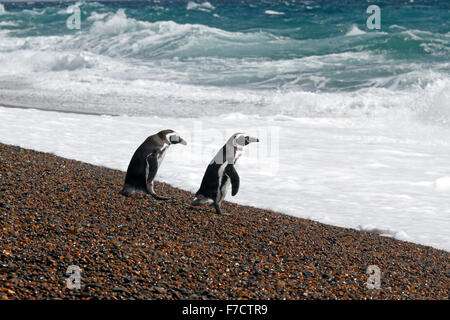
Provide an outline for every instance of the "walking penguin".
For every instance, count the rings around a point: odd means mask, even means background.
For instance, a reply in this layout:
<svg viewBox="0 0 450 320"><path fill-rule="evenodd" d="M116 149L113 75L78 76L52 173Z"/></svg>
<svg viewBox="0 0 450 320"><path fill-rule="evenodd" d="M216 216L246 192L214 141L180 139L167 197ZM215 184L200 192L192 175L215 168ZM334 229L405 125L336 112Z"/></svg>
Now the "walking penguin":
<svg viewBox="0 0 450 320"><path fill-rule="evenodd" d="M239 176L235 168L236 162L242 153L243 147L253 142L259 142L259 139L251 137L243 133L235 133L230 137L226 143L218 152L208 166L203 177L200 188L195 195L192 205L194 206L206 204L215 207L217 214L226 215L230 215L221 211L221 204L224 199L230 184L232 188L231 196L235 196L238 192L240 181Z"/></svg>
<svg viewBox="0 0 450 320"><path fill-rule="evenodd" d="M137 192L141 192L149 194L156 199L161 200L168 200L169 198L163 197L156 194L153 187L153 181L161 164L167 150L170 145L179 143L186 145L186 141L181 138L174 130L167 129L150 136L141 144L135 152L129 164L126 175L124 186L120 192L122 195L129 196Z"/></svg>

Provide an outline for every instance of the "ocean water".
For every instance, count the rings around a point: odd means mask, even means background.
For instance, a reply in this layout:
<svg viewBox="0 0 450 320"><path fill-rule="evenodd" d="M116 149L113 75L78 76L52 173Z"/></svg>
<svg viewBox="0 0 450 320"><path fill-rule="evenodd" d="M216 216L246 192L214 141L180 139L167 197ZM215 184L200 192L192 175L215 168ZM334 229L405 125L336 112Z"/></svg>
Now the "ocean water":
<svg viewBox="0 0 450 320"><path fill-rule="evenodd" d="M52 2L0 2L0 105L19 108L0 107L0 142L15 144L125 171L131 154L146 136L165 128L176 129L189 143L188 147L174 146L159 173L159 180L196 192L209 160L232 133L244 131L260 137L261 143L249 146L240 161L241 189L237 196L228 200L270 209L335 225L355 228L450 250L450 1L313 1L188 1ZM369 29L366 22L370 15L366 10L372 4L379 6L381 14L380 29ZM79 30L66 22L80 12Z"/></svg>

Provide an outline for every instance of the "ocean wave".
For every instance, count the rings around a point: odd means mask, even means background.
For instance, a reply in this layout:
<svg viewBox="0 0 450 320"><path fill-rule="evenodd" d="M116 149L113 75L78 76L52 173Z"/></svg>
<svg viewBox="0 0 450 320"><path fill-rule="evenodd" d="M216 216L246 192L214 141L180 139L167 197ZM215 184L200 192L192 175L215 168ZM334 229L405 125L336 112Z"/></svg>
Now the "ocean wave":
<svg viewBox="0 0 450 320"><path fill-rule="evenodd" d="M108 13L98 13L95 11L93 11L87 19L87 21L94 21L103 20L107 15L108 17Z"/></svg>
<svg viewBox="0 0 450 320"><path fill-rule="evenodd" d="M94 66L94 62L83 54L75 54L69 55L60 56L56 59L52 61L51 71L55 71L68 70L70 71L80 69L90 68Z"/></svg>
<svg viewBox="0 0 450 320"><path fill-rule="evenodd" d="M346 33L346 36L352 36L366 34L366 32L359 29L356 25L352 25L351 29Z"/></svg>
<svg viewBox="0 0 450 320"><path fill-rule="evenodd" d="M234 32L226 31L221 29L199 24L182 24L171 21L164 21L150 22L142 21L127 17L125 9L119 9L117 12L103 16L95 15L96 22L91 26L90 31L93 34L105 33L108 34L119 34L127 32L143 31L142 36L147 37L155 37L151 40L156 40L163 39L165 36L170 37L174 34L182 36L205 37L212 35L218 38L231 41L237 40L246 41L259 41L272 40L282 38L266 32L245 33L243 32Z"/></svg>
<svg viewBox="0 0 450 320"><path fill-rule="evenodd" d="M352 47L359 46L369 52L373 50L383 50L387 52L392 49L386 49L386 42L394 48L411 47L423 53L425 48L420 47L420 43L408 43L409 37L393 36L379 32L375 34L368 34L368 38L363 40L358 37L344 41L340 38L312 39L298 40L276 34L263 30L244 32L234 31L234 32L199 24L181 24L170 20L153 22L143 21L128 17L124 9L120 9L113 13L100 13L94 12L86 19L93 23L88 29L84 28L81 32L66 38L65 45L67 49L71 43L73 48L80 47L84 50L89 50L118 57L153 58L213 56L227 58L253 56L264 56L277 59L287 55L294 57L308 56L315 54L329 54L336 50L346 51ZM360 30L354 25L347 35L354 35L361 34ZM435 50L434 46L426 46L425 50ZM63 41L55 45L61 45Z"/></svg>
<svg viewBox="0 0 450 320"><path fill-rule="evenodd" d="M33 15L42 15L46 14L46 10L45 8L41 10L40 10L36 8L35 8L31 10L27 9L25 9L21 12L22 14Z"/></svg>
<svg viewBox="0 0 450 320"><path fill-rule="evenodd" d="M210 2L197 3L192 1L191 1L189 1L186 7L186 10L195 10L209 12L216 9L215 8Z"/></svg>
<svg viewBox="0 0 450 320"><path fill-rule="evenodd" d="M420 120L430 124L438 124L444 126L450 126L450 79L448 78L438 79L434 82L426 86L422 91L420 95L417 95L416 99L411 106L412 109Z"/></svg>
<svg viewBox="0 0 450 320"><path fill-rule="evenodd" d="M127 65L127 78L136 75L146 77L143 73L153 74L154 80L208 86L239 86L255 89L273 89L309 91L357 91L365 88L378 87L400 90L411 88L417 85L423 87L435 80L434 76L427 73L429 66L405 61L397 62L396 57L400 53L388 51L390 47L398 48L403 47L410 54L422 54L425 50L434 56L444 56L448 49L445 37L426 33L416 30L402 31L393 35L379 32L369 33L363 37L353 37L343 36L336 38L296 40L266 31L253 30L245 32L234 32L199 24L183 24L172 21L147 22L128 17L124 8L113 12L102 12L92 11L87 19L93 23L76 33L50 36L4 37L0 50L6 52L29 50L36 61L31 62L20 61L21 53L14 60L6 60L13 69L38 71L79 69L100 67L102 60L115 59L119 63ZM70 57L80 52L86 56L98 56L96 60L98 64L84 63L76 58L73 63ZM54 66L53 62L36 56L33 52L41 52L62 61L61 66ZM440 62L433 64L432 69L438 73L445 73L450 69ZM412 39L410 33L436 37L425 42Z"/></svg>
<svg viewBox="0 0 450 320"><path fill-rule="evenodd" d="M16 50L12 52L0 54L0 63L9 64L13 69L8 74L10 75L23 76L23 75L37 72L38 73L43 74L54 71L72 71L80 69L91 68L98 63L95 57L85 53L71 53L45 52L33 50Z"/></svg>
<svg viewBox="0 0 450 320"><path fill-rule="evenodd" d="M307 116L347 116L387 114L395 109L411 111L424 121L445 124L450 115L446 114L448 71L449 35L429 31L392 26L389 32L366 32L346 22L336 34L306 38L296 38L290 35L305 32L306 26L299 27L286 24L284 29L272 23L264 28L252 26L241 29L227 28L223 21L204 14L205 19L215 20L214 24L186 23L188 15L182 6L183 19L170 21L170 15L152 18L147 21L132 8L105 7L101 4L80 2L85 19L80 30L53 32L65 24L66 15L58 14L62 7L16 11L22 30L2 30L2 41L0 45L0 63L10 67L0 72L4 79L23 75L49 87L38 89L52 96L52 90L70 90L55 84L59 77L68 76L73 86L79 86L79 94L89 96L98 103L96 93L113 96L125 86L129 92L129 110L116 109L120 113L166 112L140 107L137 101L155 101L155 105L169 104L168 113L174 112L176 106L195 116L204 113L236 112L257 113L298 117ZM208 4L191 2L191 10L199 6L213 10ZM221 6L217 11L229 20L229 14ZM291 13L287 7L273 7L281 12ZM257 10L259 17L269 10L265 7Z"/></svg>
<svg viewBox="0 0 450 320"><path fill-rule="evenodd" d="M283 15L286 13L282 12L281 12L273 10L266 10L264 13L268 15Z"/></svg>
<svg viewBox="0 0 450 320"><path fill-rule="evenodd" d="M18 26L18 23L11 21L1 21L0 23L0 27L14 27Z"/></svg>
<svg viewBox="0 0 450 320"><path fill-rule="evenodd" d="M216 87L227 86L254 89L311 92L349 91L358 92L363 89L374 88L386 88L390 90L406 90L418 86L422 88L440 78L450 68L443 63L434 63L435 74L428 72L429 67L407 62L398 63L388 55L379 53L373 49L359 51L328 52L321 49L331 40L295 40L265 32L232 32L203 25L177 23L173 21L146 22L127 17L125 10L120 9L113 13L91 14L93 25L80 32L58 36L5 37L0 48L0 60L8 63L15 71L40 72L85 69L93 68L100 74L109 75L110 59L115 59L116 78L140 78L144 80L150 77L158 81ZM367 35L373 38L369 45L374 46L374 41L401 41L406 34L401 33L389 38L385 34ZM290 50L301 57L275 58L269 54L281 50L286 53ZM412 40L414 50L423 49ZM95 60L81 60L95 55ZM268 57L258 54L264 49ZM364 40L350 39L357 44ZM123 72L117 69L118 64L122 65ZM46 60L45 54L52 58ZM343 42L342 38L335 43Z"/></svg>
<svg viewBox="0 0 450 320"><path fill-rule="evenodd" d="M414 120L425 123L449 126L450 122L450 79L444 75L435 74L436 79L423 87L418 86L405 90L371 87L352 92L308 92L297 89L293 90L252 89L198 85L170 81L171 73L162 69L130 69L127 64L121 64L113 59L106 61L99 56L69 55L56 58L35 52L34 56L27 55L20 57L21 61L32 61L32 66L26 66L41 72L33 75L33 88L24 90L2 90L3 101L13 105L38 106L44 108L62 108L77 111L112 114L135 115L152 115L178 117L188 117L215 116L232 113L265 116L284 116L292 118L307 117L348 118L361 117L383 117ZM158 73L166 79L156 80ZM24 70L18 70L18 75L25 75ZM71 72L62 76L59 71ZM5 59L15 60L11 55Z"/></svg>
<svg viewBox="0 0 450 320"><path fill-rule="evenodd" d="M162 57L212 55L221 55L227 52L232 56L242 54L237 46L241 46L241 50L252 50L251 45L260 46L276 40L283 41L280 37L264 32L247 33L239 32L231 32L216 28L198 24L181 24L171 21L146 22L127 17L125 10L119 9L116 13L105 16L91 15L93 22L88 33L77 34L71 42L84 49L108 54L113 56L142 57ZM230 47L225 52L222 47Z"/></svg>
<svg viewBox="0 0 450 320"><path fill-rule="evenodd" d="M418 30L402 30L394 33L378 32L366 32L360 29L355 25L351 25L345 34L326 38L296 39L288 36L292 33L303 32L301 28L296 28L291 31L281 31L275 28L256 29L252 28L242 31L230 31L202 24L179 23L172 20L162 20L153 22L138 20L127 15L127 9L119 9L114 12L109 11L98 11L94 5L90 10L80 32L73 34L60 34L66 41L60 41L54 44L58 49L62 45L68 49L71 43L74 50L78 47L90 51L120 57L129 57L147 59L177 57L212 57L235 58L253 56L260 56L278 60L288 56L295 59L303 56L320 55L353 51L376 52L381 55L408 56L431 54L435 56L443 56L449 52L449 39L445 35L435 34ZM60 22L64 22L65 16L59 15ZM42 27L46 26L47 20L43 21ZM33 9L34 14L41 14ZM28 23L24 28L31 27Z"/></svg>

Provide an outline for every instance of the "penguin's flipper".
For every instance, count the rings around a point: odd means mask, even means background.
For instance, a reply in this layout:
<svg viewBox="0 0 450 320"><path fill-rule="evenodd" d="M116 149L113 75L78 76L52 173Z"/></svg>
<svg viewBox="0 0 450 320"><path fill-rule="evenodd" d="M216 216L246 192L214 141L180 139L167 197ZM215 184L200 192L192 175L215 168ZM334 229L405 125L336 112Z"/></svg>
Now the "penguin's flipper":
<svg viewBox="0 0 450 320"><path fill-rule="evenodd" d="M232 196L235 196L238 192L239 188L240 180L239 176L233 164L228 164L225 170L226 175L230 178L232 187Z"/></svg>
<svg viewBox="0 0 450 320"><path fill-rule="evenodd" d="M158 168L157 154L158 153L154 152L150 154L149 154L146 159L147 164L146 169L146 188L148 193L154 198L158 200L169 200L170 198L160 196L155 193L153 186L153 181L156 175Z"/></svg>
<svg viewBox="0 0 450 320"><path fill-rule="evenodd" d="M146 158L146 168L145 172L146 182L147 184L151 184L153 181L155 177L158 170L157 152L153 152L149 154L148 154Z"/></svg>

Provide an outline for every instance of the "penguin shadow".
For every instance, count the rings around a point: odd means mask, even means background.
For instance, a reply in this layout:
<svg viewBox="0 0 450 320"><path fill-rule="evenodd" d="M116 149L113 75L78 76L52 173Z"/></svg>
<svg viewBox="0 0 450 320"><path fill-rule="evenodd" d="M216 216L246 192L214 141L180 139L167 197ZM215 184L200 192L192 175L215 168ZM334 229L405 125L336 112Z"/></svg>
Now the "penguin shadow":
<svg viewBox="0 0 450 320"><path fill-rule="evenodd" d="M186 202L179 198L175 196L165 196L164 199L160 199L156 198L149 194L145 194L143 197L149 200L153 203L157 203L176 206L181 206L186 207Z"/></svg>

